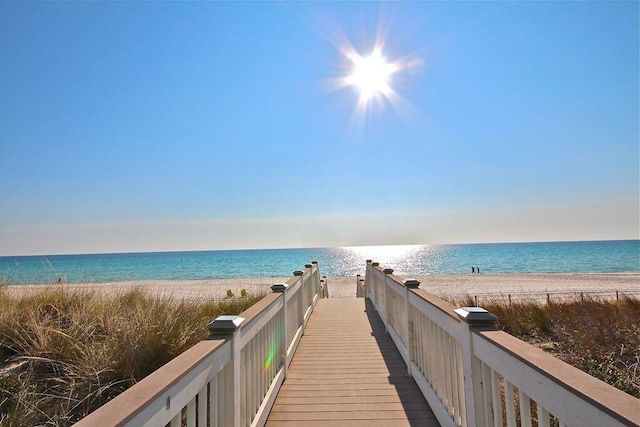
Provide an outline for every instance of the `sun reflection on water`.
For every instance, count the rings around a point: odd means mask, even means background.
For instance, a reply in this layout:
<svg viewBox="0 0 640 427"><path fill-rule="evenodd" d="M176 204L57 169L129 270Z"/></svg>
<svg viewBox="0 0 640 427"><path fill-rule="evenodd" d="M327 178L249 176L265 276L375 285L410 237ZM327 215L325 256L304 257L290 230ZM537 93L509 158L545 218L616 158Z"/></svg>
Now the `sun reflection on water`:
<svg viewBox="0 0 640 427"><path fill-rule="evenodd" d="M442 255L446 248L441 245L387 245L383 246L365 246L343 247L335 249L335 255L332 261L337 269L346 270L351 266L356 268L352 274L360 273L363 265L366 260L371 260L386 268L393 268L395 273L400 275L415 274L432 274L440 268L443 261Z"/></svg>

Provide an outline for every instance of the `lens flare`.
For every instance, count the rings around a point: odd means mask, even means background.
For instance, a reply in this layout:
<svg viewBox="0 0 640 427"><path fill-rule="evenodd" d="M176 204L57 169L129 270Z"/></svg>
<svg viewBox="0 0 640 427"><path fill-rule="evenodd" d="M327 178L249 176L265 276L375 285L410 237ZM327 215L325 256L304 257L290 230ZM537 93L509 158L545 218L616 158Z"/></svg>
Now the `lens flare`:
<svg viewBox="0 0 640 427"><path fill-rule="evenodd" d="M269 370L273 361L274 358L277 351L277 347L276 345L272 345L265 361L264 368L265 372Z"/></svg>

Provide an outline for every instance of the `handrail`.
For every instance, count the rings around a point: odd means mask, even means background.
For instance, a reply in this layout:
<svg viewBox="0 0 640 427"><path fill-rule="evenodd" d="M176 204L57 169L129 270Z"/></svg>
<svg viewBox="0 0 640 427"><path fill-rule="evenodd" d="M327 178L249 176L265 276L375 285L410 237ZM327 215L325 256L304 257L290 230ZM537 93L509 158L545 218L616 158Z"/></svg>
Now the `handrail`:
<svg viewBox="0 0 640 427"><path fill-rule="evenodd" d="M185 417L188 426L261 426L265 423L279 389L286 376L286 372L306 324L322 291L317 262L306 265L304 271L295 271L293 277L285 283L272 286L273 292L237 316L221 316L208 325L211 335L174 359L75 424L80 427L102 425L107 426L181 426Z"/></svg>
<svg viewBox="0 0 640 427"><path fill-rule="evenodd" d="M383 269L368 259L364 283L358 278L357 295L370 299L398 349L407 363L408 372L413 376L442 426L516 426L529 427L533 424L540 426L617 426L640 425L640 406L637 399L565 363L541 350L495 328L496 317L478 307L458 308L417 287L420 283L412 279L403 281L389 269Z"/></svg>

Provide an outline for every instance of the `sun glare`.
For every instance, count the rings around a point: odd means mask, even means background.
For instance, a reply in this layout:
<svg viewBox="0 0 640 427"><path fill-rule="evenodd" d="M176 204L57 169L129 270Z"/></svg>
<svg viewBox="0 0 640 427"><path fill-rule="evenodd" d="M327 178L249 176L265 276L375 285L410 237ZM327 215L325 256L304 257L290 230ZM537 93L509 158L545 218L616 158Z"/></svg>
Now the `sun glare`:
<svg viewBox="0 0 640 427"><path fill-rule="evenodd" d="M389 85L391 76L395 70L391 64L387 63L384 57L378 52L374 52L369 56L363 57L356 54L351 59L353 62L353 69L352 74L347 77L347 83L351 85L355 85L364 99L368 99L380 92L386 96L391 90Z"/></svg>
<svg viewBox="0 0 640 427"><path fill-rule="evenodd" d="M365 130L367 121L374 118L374 114L381 112L389 107L401 116L409 116L414 112L413 108L401 94L421 71L423 64L423 59L412 54L401 55L398 51L393 50L385 43L390 31L385 25L378 24L374 40L362 40L362 49L357 49L347 35L336 25L332 25L323 20L322 25L323 30L327 31L327 37L337 49L340 54L337 71L333 77L326 79L328 90L335 90L349 89L350 101L355 94L356 102L349 123L349 130L354 140L361 140Z"/></svg>

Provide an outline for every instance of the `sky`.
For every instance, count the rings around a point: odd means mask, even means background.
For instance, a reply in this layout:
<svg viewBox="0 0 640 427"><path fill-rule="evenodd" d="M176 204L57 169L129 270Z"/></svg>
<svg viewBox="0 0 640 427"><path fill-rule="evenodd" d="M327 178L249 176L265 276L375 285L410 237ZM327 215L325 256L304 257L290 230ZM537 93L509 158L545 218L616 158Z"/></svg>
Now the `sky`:
<svg viewBox="0 0 640 427"><path fill-rule="evenodd" d="M416 2L0 2L0 255L7 255L447 243L637 239L640 233L639 137L639 2ZM382 83L365 90L353 76L360 63L373 55L384 65Z"/></svg>

